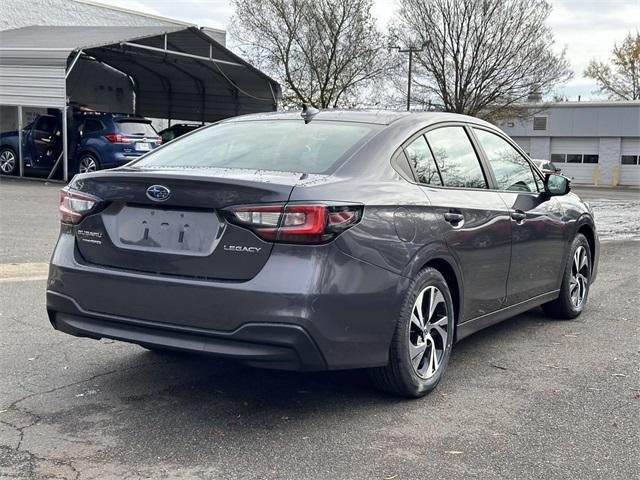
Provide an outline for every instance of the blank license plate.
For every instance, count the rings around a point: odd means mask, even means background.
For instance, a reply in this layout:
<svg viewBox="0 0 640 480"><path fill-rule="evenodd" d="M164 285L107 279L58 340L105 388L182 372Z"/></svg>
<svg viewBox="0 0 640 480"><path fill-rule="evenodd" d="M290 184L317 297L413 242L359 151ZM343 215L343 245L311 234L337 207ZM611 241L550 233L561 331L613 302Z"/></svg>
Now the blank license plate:
<svg viewBox="0 0 640 480"><path fill-rule="evenodd" d="M135 150L138 151L148 151L150 150L150 146L149 143L137 142L139 143L135 143Z"/></svg>

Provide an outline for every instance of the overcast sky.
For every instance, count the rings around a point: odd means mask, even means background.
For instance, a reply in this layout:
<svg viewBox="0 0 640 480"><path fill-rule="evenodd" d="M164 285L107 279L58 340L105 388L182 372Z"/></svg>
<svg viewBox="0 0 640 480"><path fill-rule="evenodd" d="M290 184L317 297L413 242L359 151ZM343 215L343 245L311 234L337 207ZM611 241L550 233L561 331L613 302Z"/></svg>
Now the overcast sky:
<svg viewBox="0 0 640 480"><path fill-rule="evenodd" d="M557 89L557 93L568 96L570 100L576 100L579 94L583 100L598 98L595 84L589 79L584 78L582 74L590 58L608 59L614 42L620 43L629 31L634 31L640 27L640 0L552 0L553 10L549 21L555 36L558 51L565 47L574 72L574 79L564 86ZM99 0L104 3L169 17L204 26L216 27L225 29L234 11L230 0ZM374 14L383 28L392 17L396 6L395 0L375 0Z"/></svg>

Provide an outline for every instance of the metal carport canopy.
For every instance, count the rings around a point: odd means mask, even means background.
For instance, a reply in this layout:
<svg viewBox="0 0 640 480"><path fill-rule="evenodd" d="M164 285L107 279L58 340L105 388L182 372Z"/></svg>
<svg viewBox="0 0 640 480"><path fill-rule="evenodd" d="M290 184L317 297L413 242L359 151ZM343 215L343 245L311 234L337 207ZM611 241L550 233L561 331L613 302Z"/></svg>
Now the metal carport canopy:
<svg viewBox="0 0 640 480"><path fill-rule="evenodd" d="M0 32L0 105L64 107L68 93L65 80L77 59L83 57L97 60L114 68L129 76L133 82L136 101L135 112L149 117L211 122L235 115L275 110L280 93L279 84L237 56L196 27L65 27L33 26Z"/></svg>

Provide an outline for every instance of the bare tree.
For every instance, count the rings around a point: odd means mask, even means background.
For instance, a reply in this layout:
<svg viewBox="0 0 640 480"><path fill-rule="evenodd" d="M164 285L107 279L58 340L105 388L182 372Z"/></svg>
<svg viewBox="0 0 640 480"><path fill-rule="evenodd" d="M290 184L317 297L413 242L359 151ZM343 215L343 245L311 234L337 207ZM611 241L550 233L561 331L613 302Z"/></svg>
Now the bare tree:
<svg viewBox="0 0 640 480"><path fill-rule="evenodd" d="M284 88L283 103L285 107L307 103L319 108L355 105L361 93L367 90L374 82L388 72L386 43L384 35L378 30L371 14L372 0L233 0L236 8L231 30L232 35L240 43L239 48L252 62L281 82Z"/></svg>
<svg viewBox="0 0 640 480"><path fill-rule="evenodd" d="M636 32L635 36L629 33L620 46L615 44L612 52L611 65L606 62L591 61L584 73L585 76L596 80L599 86L600 92L608 94L610 99L627 100L640 100L640 33Z"/></svg>
<svg viewBox="0 0 640 480"><path fill-rule="evenodd" d="M553 35L545 22L551 11L550 5L544 0L401 0L395 29L399 41L407 45L425 45L424 50L415 57L416 100L431 99L444 110L495 119L514 112L513 106L533 93L546 94L556 85L572 77L564 52L556 55L553 50Z"/></svg>

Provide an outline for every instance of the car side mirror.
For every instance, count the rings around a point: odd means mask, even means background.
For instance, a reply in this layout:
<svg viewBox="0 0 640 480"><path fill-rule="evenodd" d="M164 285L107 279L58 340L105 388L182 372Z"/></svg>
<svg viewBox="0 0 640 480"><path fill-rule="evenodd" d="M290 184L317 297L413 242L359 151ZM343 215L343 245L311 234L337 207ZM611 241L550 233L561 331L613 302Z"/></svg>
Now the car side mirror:
<svg viewBox="0 0 640 480"><path fill-rule="evenodd" d="M545 177L545 191L548 195L553 196L557 196L564 195L570 192L570 183L569 179L561 175L553 174L547 174Z"/></svg>

